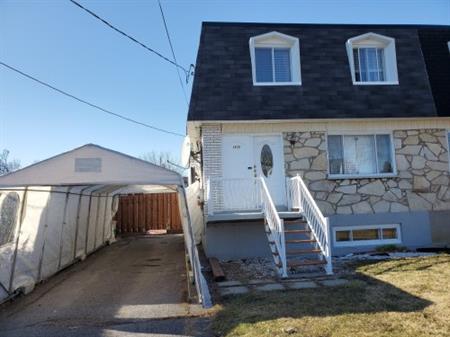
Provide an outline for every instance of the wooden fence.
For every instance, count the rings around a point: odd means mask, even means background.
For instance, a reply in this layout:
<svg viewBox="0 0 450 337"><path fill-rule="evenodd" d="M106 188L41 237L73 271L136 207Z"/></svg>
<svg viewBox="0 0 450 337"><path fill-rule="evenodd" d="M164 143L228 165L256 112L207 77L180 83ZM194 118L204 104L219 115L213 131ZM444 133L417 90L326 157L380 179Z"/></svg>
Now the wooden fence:
<svg viewBox="0 0 450 337"><path fill-rule="evenodd" d="M167 230L168 233L182 233L182 228L178 202L178 197L177 193L156 193L154 194L132 194L125 196L121 196L119 200L119 208L116 216L117 222L117 233L145 233L152 230Z"/></svg>

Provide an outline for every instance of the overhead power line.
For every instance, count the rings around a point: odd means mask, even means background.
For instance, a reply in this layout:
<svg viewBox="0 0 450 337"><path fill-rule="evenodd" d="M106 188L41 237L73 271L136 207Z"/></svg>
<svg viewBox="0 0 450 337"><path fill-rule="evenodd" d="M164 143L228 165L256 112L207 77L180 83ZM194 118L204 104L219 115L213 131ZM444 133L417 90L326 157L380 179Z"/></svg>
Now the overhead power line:
<svg viewBox="0 0 450 337"><path fill-rule="evenodd" d="M161 128L142 122L136 120L131 118L111 111L89 102L85 100L75 96L67 92L57 88L24 72L9 65L1 61L0 60L0 65L1 65L29 79L36 82L57 92L87 105L91 107L99 110L105 113L129 122L136 124L161 132L181 137L186 137L183 134Z"/></svg>
<svg viewBox="0 0 450 337"><path fill-rule="evenodd" d="M160 9L161 14L165 30L168 41L170 47L174 62L178 64L176 57L174 49L169 32L167 24L162 6L160 0L158 0L158 4ZM176 69L181 88L187 105L189 106L189 103L184 85L180 75L179 68L177 67Z"/></svg>
<svg viewBox="0 0 450 337"><path fill-rule="evenodd" d="M102 18L98 15L92 11L88 9L76 1L74 0L68 0L95 18L99 20L112 29L122 35L149 51L178 68L182 70L185 74L186 78L186 82L188 82L191 75L193 71L194 66L192 63L189 67L189 69L187 69L176 62L171 60L157 51L128 34L116 27L106 20Z"/></svg>

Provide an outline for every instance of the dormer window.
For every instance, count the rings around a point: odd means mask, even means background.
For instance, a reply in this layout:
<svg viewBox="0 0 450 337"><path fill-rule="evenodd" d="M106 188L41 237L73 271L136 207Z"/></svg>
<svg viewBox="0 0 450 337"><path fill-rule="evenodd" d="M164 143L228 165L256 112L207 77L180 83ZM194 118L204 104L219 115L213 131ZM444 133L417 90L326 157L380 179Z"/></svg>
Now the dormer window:
<svg viewBox="0 0 450 337"><path fill-rule="evenodd" d="M383 82L385 79L384 72L385 74L384 65L384 48L363 47L358 48L354 48L353 51L355 74L355 82Z"/></svg>
<svg viewBox="0 0 450 337"><path fill-rule="evenodd" d="M253 77L253 85L301 85L300 66L299 39L297 38L276 32L272 32L251 38L249 42Z"/></svg>
<svg viewBox="0 0 450 337"><path fill-rule="evenodd" d="M273 48L255 47L255 60L256 82L260 83L275 82L291 82L290 52L290 48Z"/></svg>
<svg viewBox="0 0 450 337"><path fill-rule="evenodd" d="M391 85L398 84L397 65L395 47L395 40L392 38L373 33L368 33L347 40L347 50L352 79L354 85Z"/></svg>

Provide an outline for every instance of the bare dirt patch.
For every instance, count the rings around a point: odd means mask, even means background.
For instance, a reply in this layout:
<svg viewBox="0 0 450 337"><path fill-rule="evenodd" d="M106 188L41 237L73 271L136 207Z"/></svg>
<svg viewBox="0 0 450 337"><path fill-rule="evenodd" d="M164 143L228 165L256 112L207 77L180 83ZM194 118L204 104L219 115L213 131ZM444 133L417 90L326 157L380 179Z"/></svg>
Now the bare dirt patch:
<svg viewBox="0 0 450 337"><path fill-rule="evenodd" d="M225 273L226 279L230 281L232 280L241 281L245 282L251 280L272 279L276 278L276 273L274 267L273 261L269 259L265 258L250 258L248 259L236 260L224 262L221 262L221 265Z"/></svg>

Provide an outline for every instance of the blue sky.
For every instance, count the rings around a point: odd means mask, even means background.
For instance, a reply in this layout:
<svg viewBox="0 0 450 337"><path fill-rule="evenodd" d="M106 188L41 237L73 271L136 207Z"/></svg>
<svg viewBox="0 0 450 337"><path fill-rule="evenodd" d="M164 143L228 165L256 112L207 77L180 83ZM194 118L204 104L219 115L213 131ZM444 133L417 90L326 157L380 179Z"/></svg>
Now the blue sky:
<svg viewBox="0 0 450 337"><path fill-rule="evenodd" d="M111 110L157 126L184 134L187 108L174 67L114 32L66 0L20 1L0 0L0 60L73 94ZM0 149L6 148L25 165L90 142L137 156L153 150L173 153L178 158L182 138L163 134L116 119L38 85L0 66ZM265 1L163 0L162 2L179 63L186 67L195 62L202 21L357 23L397 23L450 24L450 0L420 0L296 1ZM170 51L156 0L103 0L93 1L79 0L82 4L163 54L170 56ZM187 88L189 97L191 82Z"/></svg>

